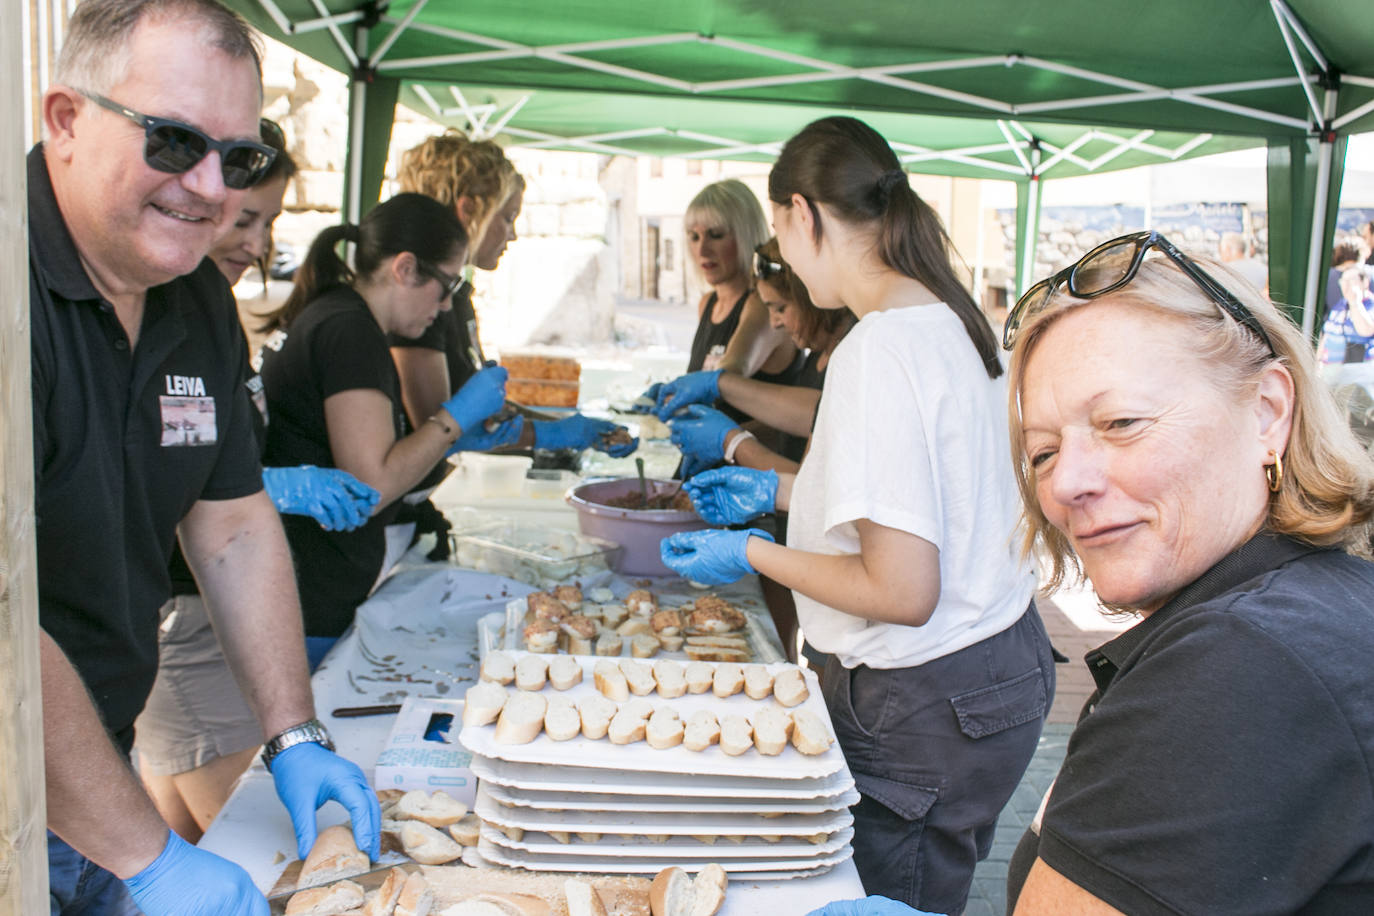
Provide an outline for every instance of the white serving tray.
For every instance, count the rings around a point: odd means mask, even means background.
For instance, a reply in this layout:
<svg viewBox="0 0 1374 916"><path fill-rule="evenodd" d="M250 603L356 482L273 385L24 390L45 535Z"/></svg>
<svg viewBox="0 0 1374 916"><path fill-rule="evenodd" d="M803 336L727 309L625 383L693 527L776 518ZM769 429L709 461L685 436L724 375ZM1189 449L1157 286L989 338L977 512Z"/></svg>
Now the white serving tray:
<svg viewBox="0 0 1374 916"><path fill-rule="evenodd" d="M593 766L645 773L706 774L753 777L772 780L826 777L847 767L837 741L821 755L803 755L789 743L778 756L764 756L752 748L738 756L727 756L716 744L698 752L682 746L657 750L645 742L617 746L605 738L595 741L579 736L567 741L556 742L543 733L528 744L508 745L495 742L495 725L464 727L458 739L473 754L491 758L559 767ZM777 705L774 699L754 700L741 693L723 699L710 692L665 700L652 693L646 697L656 708L665 705L675 708L684 722L698 709L708 709L719 717L730 713L748 717L768 705ZM827 730L831 727L815 673L800 667L810 695L797 708L812 711ZM583 681L561 694L573 701L597 693L592 672L598 658L573 655L584 667ZM774 672L792 666L783 663L769 666ZM545 685L545 696L561 693Z"/></svg>
<svg viewBox="0 0 1374 916"><path fill-rule="evenodd" d="M847 767L823 777L792 779L765 779L719 774L676 774L668 784L660 773L578 766L552 766L495 759L475 754L469 766L479 779L514 788L623 795L630 797L660 796L669 784L675 794L682 797L732 796L771 799L828 799L836 795L853 791L855 783Z"/></svg>
<svg viewBox="0 0 1374 916"><path fill-rule="evenodd" d="M484 834L480 839L478 849L480 855L488 861L500 865L543 871L566 872L583 872L595 874L639 874L652 875L669 866L678 866L689 872L694 872L715 860L705 859L697 861L673 858L627 858L597 855L543 855L501 846L493 842ZM716 862L728 873L731 881L785 880L796 877L809 877L821 874L852 857L852 847L847 844L834 853L810 859L727 859Z"/></svg>
<svg viewBox="0 0 1374 916"><path fill-rule="evenodd" d="M573 836L568 843L562 843L544 832L527 832L521 840L512 840L494 826L483 824L481 836L500 846L546 857L572 856L584 858L593 857L673 859L681 858L725 862L739 859L762 862L784 861L803 867L812 867L810 860L830 855L849 845L853 835L852 826L832 834L822 843L813 843L803 838L782 836L777 842L768 842L757 836L746 837L740 844L725 839L710 844L687 836L669 836L665 842L654 842L643 836L606 835L598 842L586 842Z"/></svg>
<svg viewBox="0 0 1374 916"><path fill-rule="evenodd" d="M504 616L489 613L479 620L479 649L483 659L489 650L498 648L510 651L525 651L521 641L527 610L527 603L524 597L507 602ZM766 615L767 611L741 607L746 621L743 633L753 654L752 662L768 664L785 661L770 621L766 624L760 619L760 614ZM651 658L641 660L650 662L658 658L668 658L681 661L689 661L684 650L671 651L662 649ZM620 657L632 657L631 639L625 637ZM585 605L596 604L588 600Z"/></svg>
<svg viewBox="0 0 1374 916"><path fill-rule="evenodd" d="M718 796L686 797L676 794L669 796L656 795L642 796L515 788L489 780L483 780L484 789L498 804L552 811L618 812L785 814L821 814L851 807L859 802L860 795L853 789L817 799L777 798L734 796Z"/></svg>
<svg viewBox="0 0 1374 916"><path fill-rule="evenodd" d="M612 834L696 836L758 836L762 834L803 837L834 833L853 825L852 814L846 809L816 814L789 813L766 817L761 811L728 813L693 811L667 812L660 811L614 812L575 809L549 810L503 805L490 793L488 785L483 784L478 791L473 811L482 819L498 826L516 827L528 831L552 831Z"/></svg>

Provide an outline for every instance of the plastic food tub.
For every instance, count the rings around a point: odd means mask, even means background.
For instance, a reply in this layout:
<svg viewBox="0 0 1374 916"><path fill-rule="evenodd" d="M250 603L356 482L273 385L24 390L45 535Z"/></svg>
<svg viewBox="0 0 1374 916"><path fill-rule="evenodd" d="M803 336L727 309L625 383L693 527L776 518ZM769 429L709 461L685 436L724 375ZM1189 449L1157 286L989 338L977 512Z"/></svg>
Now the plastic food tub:
<svg viewBox="0 0 1374 916"><path fill-rule="evenodd" d="M639 483L637 477L584 483L568 492L567 502L578 512L579 529L584 533L619 544L622 550L611 560L617 572L626 575L675 576L660 560L660 543L663 538L681 531L699 530L711 527L692 510L643 510L620 508L608 505L607 501L639 492ZM678 481L649 479L646 486L650 497L670 492L677 487Z"/></svg>

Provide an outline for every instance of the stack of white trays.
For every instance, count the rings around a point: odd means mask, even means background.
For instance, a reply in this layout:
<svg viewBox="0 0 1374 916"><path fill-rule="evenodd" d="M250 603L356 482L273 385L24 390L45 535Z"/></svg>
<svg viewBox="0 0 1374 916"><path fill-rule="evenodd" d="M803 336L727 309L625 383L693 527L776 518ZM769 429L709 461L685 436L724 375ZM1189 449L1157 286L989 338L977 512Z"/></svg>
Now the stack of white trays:
<svg viewBox="0 0 1374 916"><path fill-rule="evenodd" d="M479 852L495 864L548 871L651 874L673 864L690 871L716 861L736 879L763 880L820 874L852 855L852 817L848 808L860 799L837 743L820 755L803 755L790 743L778 756L764 756L754 749L729 757L716 745L698 753L681 746L658 750L643 741L624 746L580 736L557 743L543 733L528 745L504 745L494 742L495 726L464 727L459 739L472 753L471 770L480 778L475 811L483 820ZM665 700L652 693L644 697L656 706L671 705L685 722L697 709L748 717L776 699L753 700L741 693L723 699L709 692ZM803 670L810 696L797 708L810 710L830 729L829 719L813 672ZM596 690L592 672L598 658L575 656L584 668L583 681L562 694L575 702ZM792 666L777 662L766 666L774 673ZM548 684L542 691L547 698L558 692Z"/></svg>

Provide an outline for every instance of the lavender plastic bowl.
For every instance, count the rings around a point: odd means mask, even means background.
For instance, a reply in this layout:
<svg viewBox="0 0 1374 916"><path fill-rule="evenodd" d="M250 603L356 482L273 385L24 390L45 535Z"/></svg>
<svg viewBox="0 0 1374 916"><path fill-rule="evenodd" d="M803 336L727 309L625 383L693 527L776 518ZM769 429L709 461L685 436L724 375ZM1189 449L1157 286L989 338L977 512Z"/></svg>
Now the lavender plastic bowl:
<svg viewBox="0 0 1374 916"><path fill-rule="evenodd" d="M585 534L606 539L621 545L618 561L614 564L617 572L627 575L675 576L660 560L660 543L663 538L680 531L700 530L710 527L694 510L636 510L609 506L607 501L639 492L638 477L584 483L573 488L565 499L578 513L579 530ZM678 481L649 479L647 483L648 495L652 497L670 492L677 487Z"/></svg>

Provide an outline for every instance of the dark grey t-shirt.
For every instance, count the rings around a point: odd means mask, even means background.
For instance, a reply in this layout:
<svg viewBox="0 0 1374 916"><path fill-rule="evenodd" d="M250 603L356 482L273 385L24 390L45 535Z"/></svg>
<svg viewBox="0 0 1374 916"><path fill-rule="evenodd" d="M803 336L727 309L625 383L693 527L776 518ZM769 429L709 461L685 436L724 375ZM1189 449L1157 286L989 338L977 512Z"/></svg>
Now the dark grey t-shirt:
<svg viewBox="0 0 1374 916"><path fill-rule="evenodd" d="M1374 913L1374 565L1343 553L1261 534L1224 559L1169 604L1086 658L1098 686L1078 723L1044 815L1039 842L1029 831L1016 852L1008 884L1009 912L1036 855L1078 886L1130 914Z"/></svg>

